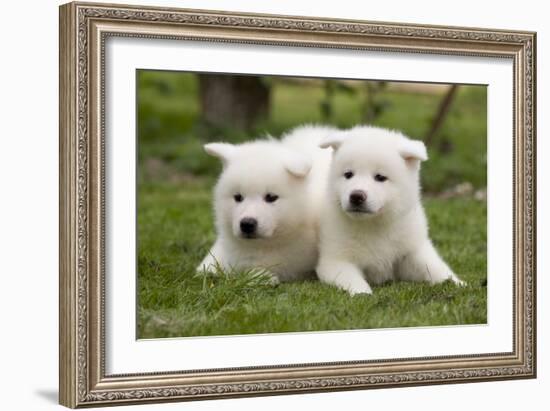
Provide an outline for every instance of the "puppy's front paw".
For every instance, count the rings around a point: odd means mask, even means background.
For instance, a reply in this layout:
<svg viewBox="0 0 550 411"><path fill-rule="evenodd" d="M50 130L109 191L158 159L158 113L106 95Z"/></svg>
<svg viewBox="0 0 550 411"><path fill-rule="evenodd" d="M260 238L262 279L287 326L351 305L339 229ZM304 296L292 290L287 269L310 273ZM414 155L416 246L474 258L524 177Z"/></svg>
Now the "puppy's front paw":
<svg viewBox="0 0 550 411"><path fill-rule="evenodd" d="M356 284L349 284L346 288L350 295L365 294L367 295L372 294L372 290L368 283L365 281L361 282L357 282Z"/></svg>
<svg viewBox="0 0 550 411"><path fill-rule="evenodd" d="M348 292L350 295L363 294L372 294L372 291L369 285L363 276L363 272L355 265L346 261L325 260L320 262L317 271L318 278L323 282L333 285Z"/></svg>
<svg viewBox="0 0 550 411"><path fill-rule="evenodd" d="M215 272L215 268L212 264L208 264L202 263L196 268L195 273L195 275L198 276L203 276Z"/></svg>
<svg viewBox="0 0 550 411"><path fill-rule="evenodd" d="M467 286L467 283L459 278L455 275L454 275L450 277L450 279L451 281L458 286L463 287Z"/></svg>
<svg viewBox="0 0 550 411"><path fill-rule="evenodd" d="M360 275L352 275L349 272L348 275L342 275L338 277L338 281L337 285L341 288L345 290L351 295L363 294L366 295L372 294L372 290L370 286L366 280Z"/></svg>
<svg viewBox="0 0 550 411"><path fill-rule="evenodd" d="M278 276L274 275L273 275L269 277L269 284L273 286L276 286L280 284L281 282Z"/></svg>
<svg viewBox="0 0 550 411"><path fill-rule="evenodd" d="M260 268L256 268L258 269L253 269L251 272L253 276L257 278L258 280L267 282L270 286L275 286L279 285L281 281L280 280L277 274L273 273L273 272L266 269Z"/></svg>

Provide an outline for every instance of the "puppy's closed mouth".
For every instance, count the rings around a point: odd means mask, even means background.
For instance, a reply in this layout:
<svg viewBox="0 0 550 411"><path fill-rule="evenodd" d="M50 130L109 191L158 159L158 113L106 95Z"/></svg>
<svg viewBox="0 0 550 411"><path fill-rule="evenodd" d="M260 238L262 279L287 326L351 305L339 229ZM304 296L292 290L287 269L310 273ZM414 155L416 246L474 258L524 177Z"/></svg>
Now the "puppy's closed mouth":
<svg viewBox="0 0 550 411"><path fill-rule="evenodd" d="M247 239L256 239L261 238L256 234L251 234L241 233L240 238Z"/></svg>
<svg viewBox="0 0 550 411"><path fill-rule="evenodd" d="M374 213L370 210L362 208L357 208L351 207L346 209L346 212L350 213L365 214L372 214Z"/></svg>

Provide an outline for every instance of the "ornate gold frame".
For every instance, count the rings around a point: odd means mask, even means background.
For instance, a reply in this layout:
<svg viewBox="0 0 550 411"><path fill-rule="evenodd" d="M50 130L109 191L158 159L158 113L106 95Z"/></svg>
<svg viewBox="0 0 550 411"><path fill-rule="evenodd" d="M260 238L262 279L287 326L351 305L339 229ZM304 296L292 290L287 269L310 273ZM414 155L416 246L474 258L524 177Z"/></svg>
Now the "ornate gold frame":
<svg viewBox="0 0 550 411"><path fill-rule="evenodd" d="M535 171L536 161L535 96L536 34L525 32L323 19L312 18L84 3L70 3L60 7L60 403L69 407L94 406L174 400L192 400L242 396L388 387L536 377L535 285L536 255ZM277 45L360 49L415 53L487 56L512 59L514 66L514 312L514 351L481 355L280 366L131 375L105 375L104 360L103 276L104 272L104 208L103 87L104 41L109 36L184 39Z"/></svg>

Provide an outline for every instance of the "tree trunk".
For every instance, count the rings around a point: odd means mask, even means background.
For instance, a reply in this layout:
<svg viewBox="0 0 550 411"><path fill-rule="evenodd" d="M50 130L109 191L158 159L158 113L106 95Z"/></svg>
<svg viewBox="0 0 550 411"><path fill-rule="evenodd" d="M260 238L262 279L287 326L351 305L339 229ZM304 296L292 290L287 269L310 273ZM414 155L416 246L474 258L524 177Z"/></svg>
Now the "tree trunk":
<svg viewBox="0 0 550 411"><path fill-rule="evenodd" d="M209 126L213 126L217 128L230 128L242 130L248 130L259 120L268 114L270 89L259 77L209 74L199 74L200 100L203 121Z"/></svg>
<svg viewBox="0 0 550 411"><path fill-rule="evenodd" d="M438 110L432 122L430 130L426 136L425 141L426 146L431 146L435 137L439 131L448 113L453 101L455 97L458 86L454 83L448 90L444 97L440 103Z"/></svg>

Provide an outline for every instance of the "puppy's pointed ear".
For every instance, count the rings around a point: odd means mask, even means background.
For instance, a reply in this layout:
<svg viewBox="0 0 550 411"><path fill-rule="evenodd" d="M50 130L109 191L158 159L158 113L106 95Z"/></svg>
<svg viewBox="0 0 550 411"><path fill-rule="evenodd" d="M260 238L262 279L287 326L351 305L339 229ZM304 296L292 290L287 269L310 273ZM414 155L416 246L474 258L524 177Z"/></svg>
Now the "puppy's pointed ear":
<svg viewBox="0 0 550 411"><path fill-rule="evenodd" d="M336 132L336 133L331 134L328 136L324 137L319 145L319 147L323 148L327 148L331 147L335 150L337 150L343 142L345 138L343 133Z"/></svg>
<svg viewBox="0 0 550 411"><path fill-rule="evenodd" d="M312 160L305 156L300 153L289 151L284 160L284 166L287 171L291 174L296 177L303 178L307 176L312 166Z"/></svg>
<svg viewBox="0 0 550 411"><path fill-rule="evenodd" d="M425 145L422 141L416 140L404 139L399 150L399 154L408 162L417 163L421 161L426 161L428 158L427 151Z"/></svg>
<svg viewBox="0 0 550 411"><path fill-rule="evenodd" d="M224 166L229 162L234 155L237 149L234 145L227 143L209 143L204 145L205 151L210 155L218 158L222 160Z"/></svg>

